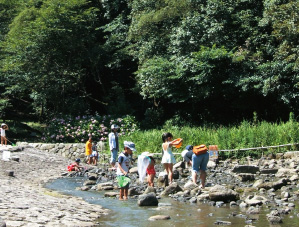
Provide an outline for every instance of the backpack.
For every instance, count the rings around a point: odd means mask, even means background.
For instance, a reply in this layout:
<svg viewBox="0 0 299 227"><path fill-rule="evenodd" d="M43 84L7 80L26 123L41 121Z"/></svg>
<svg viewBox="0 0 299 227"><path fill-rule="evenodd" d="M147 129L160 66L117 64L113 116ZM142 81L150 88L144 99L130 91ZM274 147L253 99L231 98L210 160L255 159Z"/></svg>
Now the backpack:
<svg viewBox="0 0 299 227"><path fill-rule="evenodd" d="M195 155L199 155L207 153L208 149L205 144L200 144L202 145L194 146L193 148L193 152Z"/></svg>

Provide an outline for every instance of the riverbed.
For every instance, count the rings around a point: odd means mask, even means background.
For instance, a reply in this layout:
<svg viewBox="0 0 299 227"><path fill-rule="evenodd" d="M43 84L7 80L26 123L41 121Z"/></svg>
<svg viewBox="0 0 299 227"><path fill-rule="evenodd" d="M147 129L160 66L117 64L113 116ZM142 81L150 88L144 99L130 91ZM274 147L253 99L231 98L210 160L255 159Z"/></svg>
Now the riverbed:
<svg viewBox="0 0 299 227"><path fill-rule="evenodd" d="M159 207L139 207L137 204L137 198L131 198L126 201L120 201L115 198L105 197L104 192L100 192L92 190L88 191L84 191L76 190L76 188L82 186L84 180L82 177L72 178L68 177L66 178L61 178L48 183L46 187L52 190L56 190L62 193L78 197L80 197L87 202L93 204L98 204L112 211L109 215L103 216L99 219L97 224L100 226L110 226L135 227L147 226L145 227L188 226L200 226L205 227L212 226L219 221L230 222L232 226L243 226L247 225L258 226L269 226L266 216L271 208L263 207L260 212L260 214L254 215L246 215L245 210L240 209L238 206L234 207L230 207L228 203L220 207L209 205L209 203L203 203L191 204L189 201L185 202L180 202L168 197L159 199ZM282 223L278 226L296 226L299 222L299 217L297 216L299 212L298 205L296 202L296 207L291 214L285 216ZM155 215L170 215L170 220L148 221L149 218Z"/></svg>

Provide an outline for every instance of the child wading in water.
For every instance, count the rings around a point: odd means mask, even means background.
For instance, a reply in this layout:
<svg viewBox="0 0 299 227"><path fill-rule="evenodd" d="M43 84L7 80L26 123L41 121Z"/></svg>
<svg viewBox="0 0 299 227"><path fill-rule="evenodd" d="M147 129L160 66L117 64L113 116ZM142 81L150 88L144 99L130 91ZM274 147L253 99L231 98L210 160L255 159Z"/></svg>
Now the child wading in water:
<svg viewBox="0 0 299 227"><path fill-rule="evenodd" d="M120 191L119 200L127 200L128 198L128 187L129 189L130 178L127 176L128 174L129 169L131 160L129 156L132 155L132 151L136 151L134 142L124 141L124 151L118 157L117 177L119 188L120 186Z"/></svg>
<svg viewBox="0 0 299 227"><path fill-rule="evenodd" d="M151 160L151 161L148 167L147 168L147 172L148 176L147 181L148 179L148 186L154 187L154 178L156 174L155 167L154 168L155 164L155 161L153 157L152 158L152 154L149 154L148 156Z"/></svg>
<svg viewBox="0 0 299 227"><path fill-rule="evenodd" d="M173 166L176 162L175 158L172 152L172 146L180 144L182 141L182 139L177 140L173 140L173 137L171 133L167 132L162 135L162 139L163 143L162 145L163 153L162 161L161 162L164 166L168 175L170 185L173 181Z"/></svg>

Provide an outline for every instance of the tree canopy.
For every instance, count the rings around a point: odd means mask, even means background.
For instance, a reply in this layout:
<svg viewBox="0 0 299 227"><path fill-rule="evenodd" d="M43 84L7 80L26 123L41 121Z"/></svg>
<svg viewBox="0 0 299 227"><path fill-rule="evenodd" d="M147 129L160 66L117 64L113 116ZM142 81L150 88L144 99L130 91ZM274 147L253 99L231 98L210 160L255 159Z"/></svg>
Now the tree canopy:
<svg viewBox="0 0 299 227"><path fill-rule="evenodd" d="M298 116L299 66L299 2L295 0L171 0L69 0L65 1L51 0L0 0L0 114L2 118L30 117L41 120L57 114L133 114L148 127L154 127L168 119L178 119L182 122L192 122L197 125L205 122L230 123L251 117L254 111L264 119L274 121L280 119L287 119L291 110Z"/></svg>

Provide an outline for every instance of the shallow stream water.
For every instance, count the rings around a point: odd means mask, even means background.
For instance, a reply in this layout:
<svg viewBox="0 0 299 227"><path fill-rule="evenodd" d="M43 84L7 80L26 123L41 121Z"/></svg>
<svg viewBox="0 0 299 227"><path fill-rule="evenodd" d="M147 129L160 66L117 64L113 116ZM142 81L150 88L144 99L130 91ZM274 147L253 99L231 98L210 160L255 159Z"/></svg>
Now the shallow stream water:
<svg viewBox="0 0 299 227"><path fill-rule="evenodd" d="M92 191L94 190L86 191L75 190L76 187L82 187L84 179L82 178L61 178L48 183L46 186L49 189L63 193L83 198L86 201L92 204L97 204L112 211L109 215L101 217L98 221L98 226L111 226L134 227L154 227L175 226L179 227L190 226L198 226L202 227L215 226L215 221L227 221L231 222L231 226L243 226L247 225L258 226L270 226L266 218L266 214L270 213L269 208L263 207L259 215L246 215L246 210L242 210L238 207L230 207L229 204L219 207L212 206L205 203L190 204L190 202L180 202L176 201L171 198L160 198L158 207L139 207L137 203L137 199L131 198L126 201L120 201L116 198L103 197L105 192ZM275 225L275 227L282 226L286 226L290 227L295 226L299 226L299 218L297 215L299 212L298 202L295 202L296 206L289 215L284 216L283 221L280 225ZM148 221L148 218L155 215L168 215L172 218L170 220L152 221Z"/></svg>

